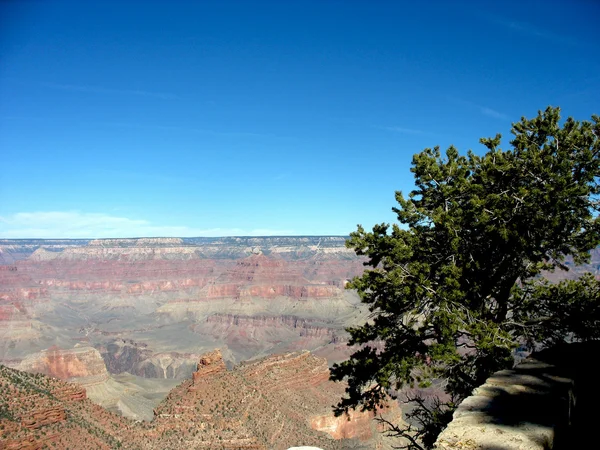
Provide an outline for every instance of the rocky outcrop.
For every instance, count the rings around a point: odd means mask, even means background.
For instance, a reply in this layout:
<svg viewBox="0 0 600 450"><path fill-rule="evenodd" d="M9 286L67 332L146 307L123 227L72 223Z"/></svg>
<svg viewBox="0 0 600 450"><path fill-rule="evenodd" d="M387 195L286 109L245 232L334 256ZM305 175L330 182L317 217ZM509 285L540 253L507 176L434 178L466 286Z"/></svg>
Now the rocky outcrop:
<svg viewBox="0 0 600 450"><path fill-rule="evenodd" d="M75 380L84 386L100 383L108 380L109 376L102 358L99 352L95 348L86 346L77 346L71 349L60 349L56 345L47 350L29 356L20 363L17 367L18 369L33 373L39 373L64 380Z"/></svg>
<svg viewBox="0 0 600 450"><path fill-rule="evenodd" d="M29 429L37 429L47 425L65 421L67 415L63 407L54 407L50 408L33 410L21 419L22 427Z"/></svg>
<svg viewBox="0 0 600 450"><path fill-rule="evenodd" d="M208 324L217 324L226 327L234 326L237 327L242 327L248 330L255 328L287 328L296 330L301 337L320 338L326 339L330 342L335 343L338 339L338 335L343 334L343 330L332 328L334 325L331 321L305 318L291 315L269 316L264 315L250 316L227 314L212 314L205 319ZM330 327L324 326L326 322Z"/></svg>
<svg viewBox="0 0 600 450"><path fill-rule="evenodd" d="M373 433L370 426L374 416L371 412L350 411L348 415L336 417L331 413L326 415L314 416L310 419L310 424L313 429L320 431L325 432L335 439L351 439L356 438L362 441L372 438Z"/></svg>
<svg viewBox="0 0 600 450"><path fill-rule="evenodd" d="M127 434L127 428L131 427L127 421L98 407L85 398L84 393L81 389L54 378L17 371L0 365L0 416L0 428L1 432L0 449L20 449L65 448L78 449L91 448L108 449L117 447L121 438L117 439L114 434Z"/></svg>
<svg viewBox="0 0 600 450"><path fill-rule="evenodd" d="M54 395L59 401L66 402L82 401L87 398L87 394L85 389L76 384L69 384L63 387L58 388L54 391Z"/></svg>
<svg viewBox="0 0 600 450"><path fill-rule="evenodd" d="M45 446L43 442L37 440L32 436L23 439L17 440L9 439L2 443L5 445L1 448L8 450L42 450Z"/></svg>
<svg viewBox="0 0 600 450"><path fill-rule="evenodd" d="M279 355L273 355L257 361L242 364L239 369L246 378L260 382L262 388L267 389L274 389L281 390L286 389L293 390L300 387L313 386L318 386L329 381L329 370L326 359L320 358L316 358L308 351L302 352L292 352Z"/></svg>
<svg viewBox="0 0 600 450"><path fill-rule="evenodd" d="M226 371L220 351L214 351L202 357L192 381L184 383L173 390L165 400L155 411L155 422L157 427L186 423L194 415L201 418L208 433L214 433L215 438L233 442L241 439L247 445L265 449L284 449L300 441L318 445L325 449L341 449L340 442L329 439L326 434L310 428L310 416L319 411L323 413L328 410L332 396L337 394L337 385L329 381L327 364L324 359L314 357L309 352L291 353L276 355L235 367L230 371Z"/></svg>
<svg viewBox="0 0 600 450"><path fill-rule="evenodd" d="M333 402L338 399L344 387L329 380L326 360L305 352L286 353L269 357L226 370L221 352L217 350L203 355L198 362L195 375L172 390L164 401L155 409L153 422L144 424L124 419L106 411L83 398L62 381L0 367L0 392L11 394L0 397L0 425L13 448L42 448L46 445L51 448L123 448L140 449L195 448L275 450L286 449L300 442L325 450L362 446L366 448L388 448L373 423L360 417L345 423L335 424L326 417Z"/></svg>
<svg viewBox="0 0 600 450"><path fill-rule="evenodd" d="M221 351L218 349L214 351L206 354L201 357L197 365L197 370L192 374L194 383L196 383L207 377L216 375L224 372L227 370L222 355Z"/></svg>
<svg viewBox="0 0 600 450"><path fill-rule="evenodd" d="M45 261L49 261L57 258L60 254L59 252L49 251L44 248L39 248L33 252L29 258L30 261L40 262Z"/></svg>
<svg viewBox="0 0 600 450"><path fill-rule="evenodd" d="M542 450L552 448L588 448L595 438L593 434L596 424L596 411L600 395L596 386L596 375L589 367L589 356L597 354L600 349L599 341L566 345L541 352L523 361L513 369L497 372L489 378L458 406L448 427L439 435L435 445L436 450L503 448L507 450Z"/></svg>

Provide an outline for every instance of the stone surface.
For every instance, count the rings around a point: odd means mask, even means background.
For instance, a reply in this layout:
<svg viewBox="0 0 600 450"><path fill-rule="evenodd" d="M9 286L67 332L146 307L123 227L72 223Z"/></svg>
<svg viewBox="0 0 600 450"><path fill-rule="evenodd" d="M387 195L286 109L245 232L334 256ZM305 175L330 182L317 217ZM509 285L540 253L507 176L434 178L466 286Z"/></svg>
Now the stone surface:
<svg viewBox="0 0 600 450"><path fill-rule="evenodd" d="M202 356L199 361L197 365L197 370L192 374L194 383L198 382L200 380L205 377L218 375L219 373L223 373L227 370L220 350L218 349L214 351Z"/></svg>
<svg viewBox="0 0 600 450"><path fill-rule="evenodd" d="M197 448L204 449L253 449L257 450L286 449L299 443L325 450L346 448L361 449L391 449L391 442L377 431L377 427L368 414L360 415L338 426L332 425L331 405L344 389L343 385L329 381L327 361L306 352L291 352L248 362L227 371L221 351L214 351L199 357L196 375L174 388L155 410L153 422L132 421L111 413L90 402L82 389L55 378L31 374L0 366L0 428L2 432L1 448L86 449L90 448L167 449ZM325 421L333 433L327 433L314 426L315 418ZM400 413L394 405L381 413L391 420Z"/></svg>
<svg viewBox="0 0 600 450"><path fill-rule="evenodd" d="M439 450L464 449L541 450L551 448L585 448L593 428L588 422L598 404L598 393L590 379L589 370L586 363L590 355L599 354L600 344L592 342L584 344L572 344L538 353L521 363L512 370L505 370L496 373L459 405L449 426L439 435L435 448Z"/></svg>
<svg viewBox="0 0 600 450"><path fill-rule="evenodd" d="M41 373L51 377L55 377L67 381L76 381L84 385L89 385L106 381L109 377L105 364L98 350L92 347L78 345L70 349L62 349L55 345L44 351L30 355L18 364L15 368L34 373Z"/></svg>
<svg viewBox="0 0 600 450"><path fill-rule="evenodd" d="M344 291L345 282L364 270L362 261L344 247L344 239L339 237L296 238L151 239L108 239L89 241L54 241L0 240L3 258L0 262L0 320L5 331L0 345L0 361L10 362L22 360L31 353L44 350L54 344L61 348L70 348L80 340L100 350L110 371L117 374L126 371L142 376L188 377L193 369L190 363L198 354L216 347L227 348L228 364L271 353L305 348L319 349L333 361L346 357L335 348L345 336L344 328L364 320L368 313L359 303L357 295ZM170 368L162 370L168 357L174 360Z"/></svg>

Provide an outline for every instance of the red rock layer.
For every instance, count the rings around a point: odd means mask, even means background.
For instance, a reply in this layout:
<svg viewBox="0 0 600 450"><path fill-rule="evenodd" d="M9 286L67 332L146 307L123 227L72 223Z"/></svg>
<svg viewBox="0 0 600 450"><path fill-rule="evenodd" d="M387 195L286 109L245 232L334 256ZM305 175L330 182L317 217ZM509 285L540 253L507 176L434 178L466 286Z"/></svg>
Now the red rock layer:
<svg viewBox="0 0 600 450"><path fill-rule="evenodd" d="M64 409L60 407L55 407L51 408L34 410L27 414L27 416L21 419L22 426L28 429L37 429L47 425L64 421L66 418L66 413Z"/></svg>
<svg viewBox="0 0 600 450"><path fill-rule="evenodd" d="M19 365L21 369L34 373L39 373L65 380L73 378L92 377L107 378L108 376L104 362L99 352L95 349L91 347L78 347L71 349L61 349L57 346L53 346L47 350L30 356Z"/></svg>
<svg viewBox="0 0 600 450"><path fill-rule="evenodd" d="M206 354L201 357L199 361L197 366L197 370L192 374L194 383L196 383L202 379L209 376L213 376L226 371L226 367L220 350L218 349L214 351Z"/></svg>
<svg viewBox="0 0 600 450"><path fill-rule="evenodd" d="M5 436L5 448L39 448L62 449L112 448L149 449L182 448L278 450L301 444L327 449L341 449L340 438L359 438L368 448L379 448L383 438L366 415L356 414L349 422L330 418L330 408L343 392L344 386L330 381L326 360L305 352L277 355L237 367L230 371L226 370L220 351L215 351L200 357L195 377L176 387L155 410L155 420L150 423L133 422L114 415L91 403L79 388L72 388L59 380L28 374L0 366L0 391L5 394L0 399L0 424Z"/></svg>

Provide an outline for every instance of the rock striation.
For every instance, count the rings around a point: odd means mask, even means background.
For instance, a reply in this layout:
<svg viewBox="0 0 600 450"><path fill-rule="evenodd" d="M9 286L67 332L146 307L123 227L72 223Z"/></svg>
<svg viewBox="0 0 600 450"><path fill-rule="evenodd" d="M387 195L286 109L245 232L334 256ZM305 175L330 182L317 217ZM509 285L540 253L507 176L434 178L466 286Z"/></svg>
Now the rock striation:
<svg viewBox="0 0 600 450"><path fill-rule="evenodd" d="M0 267L0 321L5 331L0 349L0 360L10 364L56 344L62 348L70 348L78 342L100 350L110 374L127 373L148 378L181 379L189 377L200 353L219 347L229 348L228 362L232 363L272 353L304 349L317 350L334 362L345 357L347 352L341 348L346 335L343 329L365 319L368 313L354 293L343 290L347 280L363 271L362 260L348 252L341 237L275 237L271 238L206 238L107 239L88 241L0 241L0 248L12 263Z"/></svg>
<svg viewBox="0 0 600 450"><path fill-rule="evenodd" d="M221 352L217 350L200 356L194 376L173 389L155 410L153 422L131 421L111 413L90 402L79 389L57 379L28 373L0 366L0 427L3 431L3 448L18 448L85 449L89 448L170 449L192 448L209 449L286 449L299 442L325 450L347 448L392 448L370 420L357 413L356 418L338 426L332 426L332 421L322 418L328 416L332 402L344 387L328 380L327 361L308 352L285 353L246 363L227 371ZM330 432L319 431L318 419L327 422Z"/></svg>
<svg viewBox="0 0 600 450"><path fill-rule="evenodd" d="M204 355L200 359L197 365L197 370L193 374L193 382L196 383L204 378L217 375L226 371L226 367L220 350L218 349L214 351Z"/></svg>
<svg viewBox="0 0 600 450"><path fill-rule="evenodd" d="M47 425L58 423L66 420L66 413L63 407L56 406L54 407L43 409L35 409L21 418L21 424L24 428L31 429L37 429Z"/></svg>
<svg viewBox="0 0 600 450"><path fill-rule="evenodd" d="M16 366L18 369L33 373L38 373L68 381L75 381L84 386L88 386L104 382L108 380L109 374L99 351L94 348L87 346L77 346L71 349L62 349L56 346L53 346L46 350L35 354L30 355Z"/></svg>
<svg viewBox="0 0 600 450"><path fill-rule="evenodd" d="M358 413L349 421L345 418L334 418L330 408L344 390L344 386L330 381L327 361L306 351L278 354L241 364L227 372L220 351L214 351L202 357L191 381L182 383L155 409L155 423L158 428L167 423L187 423L194 414L202 418L204 430L218 430L220 437L227 440L240 439L248 444L267 449L285 449L299 441L325 449L336 449L361 442L371 448L386 448L385 437L380 434L368 413ZM384 412L388 418L398 417L400 411L394 406ZM185 444L192 447L197 444L192 435Z"/></svg>

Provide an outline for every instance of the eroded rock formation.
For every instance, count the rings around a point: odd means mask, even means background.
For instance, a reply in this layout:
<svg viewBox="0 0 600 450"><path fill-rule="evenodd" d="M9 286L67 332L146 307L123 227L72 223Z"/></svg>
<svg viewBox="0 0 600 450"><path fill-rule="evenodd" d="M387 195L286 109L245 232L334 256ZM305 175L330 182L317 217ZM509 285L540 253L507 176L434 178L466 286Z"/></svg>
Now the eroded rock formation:
<svg viewBox="0 0 600 450"><path fill-rule="evenodd" d="M202 356L199 361L197 365L197 370L193 374L193 380L195 384L200 380L207 377L216 375L222 373L226 371L226 367L220 350L218 349L214 351Z"/></svg>
<svg viewBox="0 0 600 450"><path fill-rule="evenodd" d="M0 366L0 422L4 435L5 448L69 448L74 449L101 448L160 449L173 448L284 450L300 442L323 449L339 449L359 443L367 448L388 449L390 443L379 433L368 415L359 414L344 423L330 419L330 405L339 395L344 386L329 381L327 362L307 352L286 353L243 364L227 371L221 352L217 350L200 356L194 376L171 391L155 411L155 419L149 423L131 421L106 411L90 402L81 391L57 379L34 375ZM382 412L392 419L397 408Z"/></svg>
<svg viewBox="0 0 600 450"><path fill-rule="evenodd" d="M39 373L64 380L75 380L85 386L104 382L110 377L100 353L94 348L87 346L77 346L71 349L62 349L54 345L47 350L29 356L20 363L17 367L18 369L33 373Z"/></svg>
<svg viewBox="0 0 600 450"><path fill-rule="evenodd" d="M156 239L112 239L89 241L0 241L0 248L10 265L0 266L0 321L6 331L0 349L0 361L12 363L55 344L62 348L71 348L77 341L99 349L111 373L128 373L151 378L184 378L189 377L198 354L216 347L227 347L231 353L230 364L265 354L306 348L319 351L334 361L345 356L336 346L345 339L344 328L364 319L368 313L359 303L357 296L343 289L347 280L363 270L362 261L344 247L344 239L335 237L299 238ZM119 341L133 342L122 346Z"/></svg>

